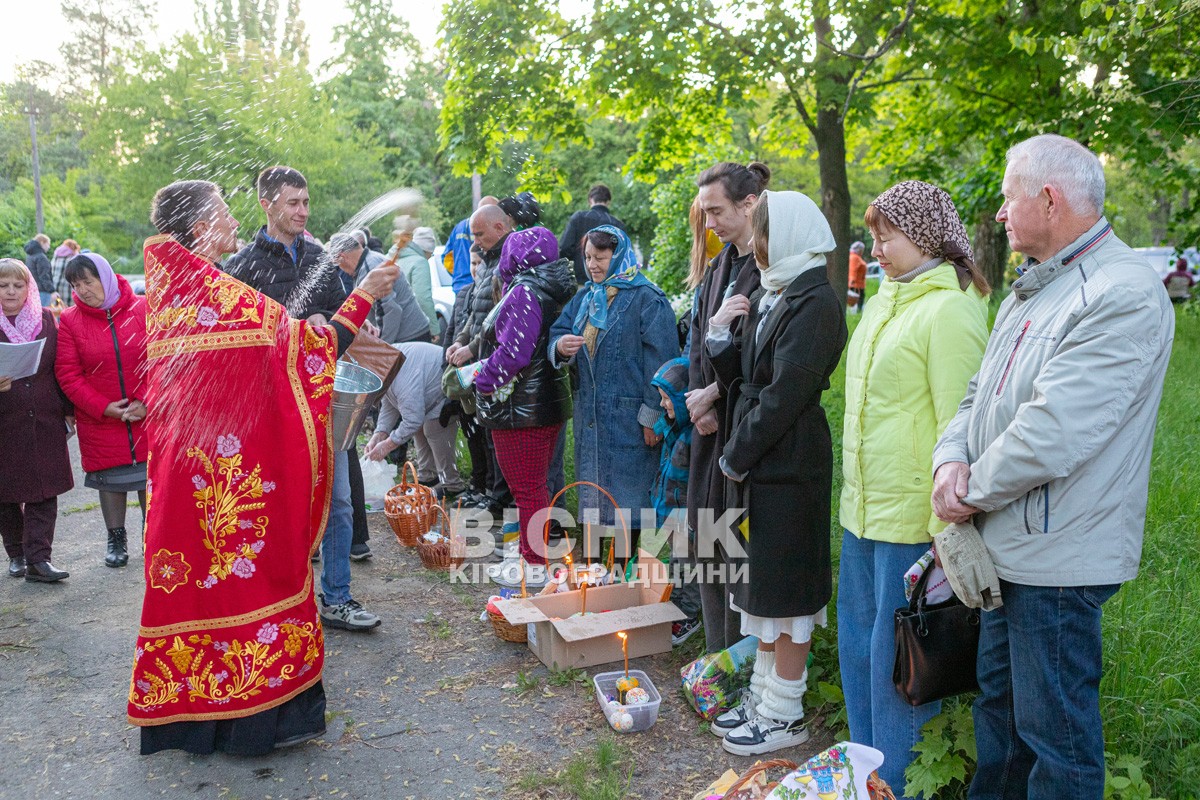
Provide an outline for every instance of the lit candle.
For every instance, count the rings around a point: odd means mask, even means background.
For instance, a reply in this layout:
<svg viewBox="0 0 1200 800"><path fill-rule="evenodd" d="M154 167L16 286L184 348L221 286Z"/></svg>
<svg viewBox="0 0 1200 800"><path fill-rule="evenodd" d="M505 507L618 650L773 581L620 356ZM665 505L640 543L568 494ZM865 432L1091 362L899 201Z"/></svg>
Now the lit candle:
<svg viewBox="0 0 1200 800"><path fill-rule="evenodd" d="M521 597L523 598L527 597L525 567L525 563L522 555L519 560L519 564L521 575Z"/></svg>
<svg viewBox="0 0 1200 800"><path fill-rule="evenodd" d="M628 656L627 643L627 632L622 631L615 634L621 639L624 662L624 668L626 680L629 680Z"/></svg>
<svg viewBox="0 0 1200 800"><path fill-rule="evenodd" d="M588 583L585 579L580 585L582 605L581 606L581 616L586 613L586 591Z"/></svg>
<svg viewBox="0 0 1200 800"><path fill-rule="evenodd" d="M585 540L584 545L585 561L590 569L590 523L585 523L584 527L585 531Z"/></svg>

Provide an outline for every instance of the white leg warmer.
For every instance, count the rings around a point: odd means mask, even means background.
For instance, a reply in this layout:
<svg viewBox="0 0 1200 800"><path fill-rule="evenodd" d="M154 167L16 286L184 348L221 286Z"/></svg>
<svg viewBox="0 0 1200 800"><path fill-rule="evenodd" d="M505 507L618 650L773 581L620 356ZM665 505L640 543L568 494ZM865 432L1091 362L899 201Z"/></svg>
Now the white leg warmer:
<svg viewBox="0 0 1200 800"><path fill-rule="evenodd" d="M807 670L800 679L793 681L786 680L773 673L769 678L757 710L759 714L778 721L791 722L804 717L803 699L807 686Z"/></svg>
<svg viewBox="0 0 1200 800"><path fill-rule="evenodd" d="M750 677L750 690L755 707L761 703L767 683L769 677L775 674L775 652L758 650L756 654L756 660Z"/></svg>

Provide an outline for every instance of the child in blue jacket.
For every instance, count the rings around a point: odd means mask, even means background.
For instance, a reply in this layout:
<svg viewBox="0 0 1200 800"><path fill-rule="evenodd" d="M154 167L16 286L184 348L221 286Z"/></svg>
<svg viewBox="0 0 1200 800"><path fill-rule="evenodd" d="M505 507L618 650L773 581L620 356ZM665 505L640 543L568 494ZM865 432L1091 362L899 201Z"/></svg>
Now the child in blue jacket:
<svg viewBox="0 0 1200 800"><path fill-rule="evenodd" d="M688 358L681 357L672 359L661 366L650 383L658 391L663 412L654 427L654 432L663 438L657 478L651 492L651 502L656 511L657 524L661 529L670 517L673 525L685 524L683 517L686 507L691 437L694 427L687 410L685 396L688 386ZM695 580L684 581L679 577L687 560L672 554L672 571L676 576L676 591L671 598L688 617L672 625L672 645L680 645L700 628L699 618L700 602L699 590Z"/></svg>

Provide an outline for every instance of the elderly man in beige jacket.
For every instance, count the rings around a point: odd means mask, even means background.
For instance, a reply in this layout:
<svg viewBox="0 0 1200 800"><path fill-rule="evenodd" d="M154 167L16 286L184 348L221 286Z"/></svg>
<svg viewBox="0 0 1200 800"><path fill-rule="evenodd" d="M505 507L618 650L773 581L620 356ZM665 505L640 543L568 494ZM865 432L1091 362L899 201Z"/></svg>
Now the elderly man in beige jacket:
<svg viewBox="0 0 1200 800"><path fill-rule="evenodd" d="M1080 144L1059 136L1043 134L1009 150L997 221L1004 223L1011 248L1027 256L1022 273L1001 306L981 366L934 452L934 511L946 522L974 521L996 566L1004 604L983 614L977 673L982 693L973 706L979 765L968 795L973 800L1010 797L1102 799L1104 791L1104 742L1099 711L1102 604L1137 573L1142 545L1154 428L1174 332L1174 312L1155 270L1116 236L1103 214L1105 179L1099 159Z"/></svg>

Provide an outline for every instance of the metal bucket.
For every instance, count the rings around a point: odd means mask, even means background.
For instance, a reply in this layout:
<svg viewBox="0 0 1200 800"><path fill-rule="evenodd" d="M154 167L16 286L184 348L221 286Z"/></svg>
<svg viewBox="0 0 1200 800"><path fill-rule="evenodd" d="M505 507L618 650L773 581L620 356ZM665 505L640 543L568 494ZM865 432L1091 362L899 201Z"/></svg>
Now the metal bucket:
<svg viewBox="0 0 1200 800"><path fill-rule="evenodd" d="M360 366L339 360L336 364L336 370L332 403L333 409L333 444L335 452L348 450L353 446L370 408L373 393L378 392L382 387L382 379L371 371Z"/></svg>

